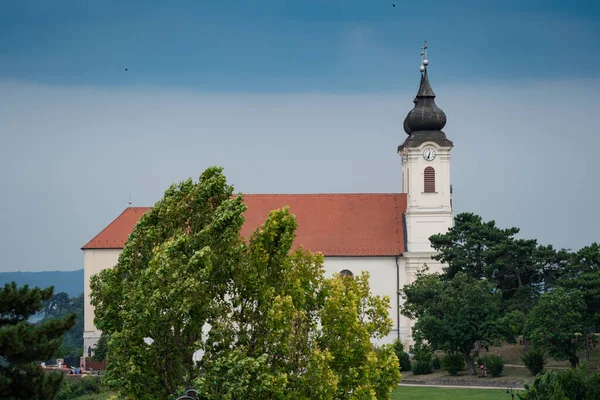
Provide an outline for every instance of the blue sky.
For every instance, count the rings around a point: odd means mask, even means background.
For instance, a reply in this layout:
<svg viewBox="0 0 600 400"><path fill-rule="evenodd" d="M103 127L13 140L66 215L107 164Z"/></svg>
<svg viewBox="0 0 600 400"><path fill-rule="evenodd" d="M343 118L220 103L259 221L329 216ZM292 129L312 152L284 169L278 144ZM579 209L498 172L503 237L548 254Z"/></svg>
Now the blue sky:
<svg viewBox="0 0 600 400"><path fill-rule="evenodd" d="M401 163L395 149L406 137L401 126L419 83L420 46L425 38L429 44L429 78L437 95L436 102L449 116L445 132L455 145L451 155L455 212L472 211L502 227L519 226L524 237L538 238L541 243L576 249L600 239L597 232L600 225L597 150L600 146L597 117L600 106L600 5L590 1L436 1L420 2L368 0L146 1L19 1L4 3L0 16L0 239L3 258L0 271L82 269L82 246L125 209L130 192L135 205L152 206L171 183L198 176L208 166L221 165L236 189L246 193L393 192L401 191Z"/></svg>
<svg viewBox="0 0 600 400"><path fill-rule="evenodd" d="M429 1L425 2L392 0L262 0L100 1L44 1L22 0L4 5L0 18L0 77L55 84L80 85L166 85L212 91L289 92L305 91L354 92L392 91L413 87L413 78L406 66L418 67L418 47L424 38L429 41L434 67L440 67L435 78L448 83L473 83L569 77L596 77L600 72L600 5L592 1Z"/></svg>

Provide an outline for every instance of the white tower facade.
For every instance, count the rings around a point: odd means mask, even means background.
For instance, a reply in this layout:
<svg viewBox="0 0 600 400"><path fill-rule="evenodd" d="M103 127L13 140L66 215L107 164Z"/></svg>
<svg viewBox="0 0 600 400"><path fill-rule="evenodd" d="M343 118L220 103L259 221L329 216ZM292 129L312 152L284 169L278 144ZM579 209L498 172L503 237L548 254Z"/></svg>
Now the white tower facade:
<svg viewBox="0 0 600 400"><path fill-rule="evenodd" d="M427 264L433 272L442 268L441 263L431 259L435 252L430 245L429 237L435 234L446 233L453 223L450 171L450 153L454 145L442 130L446 123L446 115L435 103L435 94L430 85L428 75L427 45L425 41L422 51L421 79L418 92L414 100L415 106L407 115L404 122L404 129L408 136L402 145L398 146L398 154L402 157L403 179L402 187L407 196L407 209L405 214L406 236L406 250L404 254L407 264L407 282L411 283L417 270Z"/></svg>
<svg viewBox="0 0 600 400"><path fill-rule="evenodd" d="M411 253L433 253L428 237L432 235L445 232L452 226L452 211L450 173L450 152L452 147L448 145L441 145L433 141L426 141L414 147L406 147L401 150L403 173L403 193L407 194L406 226L408 235L407 240L407 250Z"/></svg>

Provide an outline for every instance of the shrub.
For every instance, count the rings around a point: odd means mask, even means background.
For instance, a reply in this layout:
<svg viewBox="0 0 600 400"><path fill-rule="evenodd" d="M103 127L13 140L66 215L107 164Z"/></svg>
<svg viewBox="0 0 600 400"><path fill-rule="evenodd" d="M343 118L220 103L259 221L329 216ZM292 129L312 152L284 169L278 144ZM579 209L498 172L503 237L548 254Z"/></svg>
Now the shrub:
<svg viewBox="0 0 600 400"><path fill-rule="evenodd" d="M412 368L409 354L405 352L402 352L399 357L400 369L400 371L404 372L406 371L410 371Z"/></svg>
<svg viewBox="0 0 600 400"><path fill-rule="evenodd" d="M431 363L433 351L430 345L424 344L421 340L417 340L414 345L410 349L414 355L414 359L418 361L426 361Z"/></svg>
<svg viewBox="0 0 600 400"><path fill-rule="evenodd" d="M448 353L442 358L441 363L443 369L447 371L450 375L455 376L463 369L465 365L465 361L464 356L460 353Z"/></svg>
<svg viewBox="0 0 600 400"><path fill-rule="evenodd" d="M441 369L441 363L440 358L438 355L434 355L433 360L432 358L432 363L433 369L437 370Z"/></svg>
<svg viewBox="0 0 600 400"><path fill-rule="evenodd" d="M540 349L534 348L530 348L521 358L524 364L531 374L535 376L543 371L545 362L544 352Z"/></svg>
<svg viewBox="0 0 600 400"><path fill-rule="evenodd" d="M417 360L412 366L412 372L416 375L429 374L433 372L432 368L432 364L431 360Z"/></svg>
<svg viewBox="0 0 600 400"><path fill-rule="evenodd" d="M404 351L404 346L400 339L397 339L393 342L392 347L399 361L400 372L401 371L403 372L411 370L411 363L409 354Z"/></svg>
<svg viewBox="0 0 600 400"><path fill-rule="evenodd" d="M107 389L102 385L101 378L97 376L86 376L79 378L70 378L64 379L63 383L56 396L56 400L67 400L86 395L89 395L101 393Z"/></svg>
<svg viewBox="0 0 600 400"><path fill-rule="evenodd" d="M480 359L480 363L484 365L487 371L494 377L499 377L502 373L504 366L504 362L500 356L496 355L487 355Z"/></svg>
<svg viewBox="0 0 600 400"><path fill-rule="evenodd" d="M543 400L566 399L596 399L600 398L600 369L593 374L587 377L586 366L584 365L576 368L571 368L564 371L549 371L543 374L538 374L535 379L532 386L525 385L526 390L523 394L519 394L519 398L523 400Z"/></svg>
<svg viewBox="0 0 600 400"><path fill-rule="evenodd" d="M395 353L398 357L399 358L401 353L405 352L404 351L404 346L401 340L399 339L395 339L392 345L393 348Z"/></svg>
<svg viewBox="0 0 600 400"><path fill-rule="evenodd" d="M417 339L414 346L411 347L411 351L413 352L415 361L412 366L412 372L416 375L425 374L429 374L433 372L432 367L432 359L433 351L430 346L424 343L419 339Z"/></svg>

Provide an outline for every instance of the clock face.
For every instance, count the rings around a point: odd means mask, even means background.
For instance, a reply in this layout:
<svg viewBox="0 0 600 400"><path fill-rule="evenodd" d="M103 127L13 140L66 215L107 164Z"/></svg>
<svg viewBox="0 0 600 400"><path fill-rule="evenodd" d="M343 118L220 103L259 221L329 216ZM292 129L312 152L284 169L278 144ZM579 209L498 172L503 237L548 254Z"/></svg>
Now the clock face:
<svg viewBox="0 0 600 400"><path fill-rule="evenodd" d="M432 148L428 148L423 151L423 158L427 161L433 161L435 158L436 157L436 153L434 149Z"/></svg>

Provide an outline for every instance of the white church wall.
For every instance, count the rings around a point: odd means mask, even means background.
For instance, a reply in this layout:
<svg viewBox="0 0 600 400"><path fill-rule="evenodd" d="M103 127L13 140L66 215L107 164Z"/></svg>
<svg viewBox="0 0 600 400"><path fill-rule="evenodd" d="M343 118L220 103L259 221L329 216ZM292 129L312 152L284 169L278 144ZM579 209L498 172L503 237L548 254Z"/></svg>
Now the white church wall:
<svg viewBox="0 0 600 400"><path fill-rule="evenodd" d="M392 343L399 336L403 341L407 340L409 333L409 321L400 315L400 331L398 331L398 316L397 312L398 302L397 292L398 288L398 275L400 279L400 287L405 284L407 275L404 257L398 257L398 267L395 257L325 257L324 266L326 276L329 277L340 272L345 269L350 270L355 276L366 270L370 276L370 284L372 293L376 295L389 296L391 307L389 311L393 323L392 330L387 337L374 341L378 344ZM121 249L96 249L94 250L84 250L84 295L85 299L84 336L84 354L87 354L88 346L94 347L102 333L94 326L94 309L90 302L90 288L89 284L91 276L106 268L113 268L117 263Z"/></svg>
<svg viewBox="0 0 600 400"><path fill-rule="evenodd" d="M387 295L390 299L390 303L391 307L389 311L393 323L392 330L388 336L379 340L373 341L377 344L383 344L392 343L398 336L405 342L407 331L407 323L403 317L400 317L400 327L398 327L398 296L396 295L399 282L397 276L401 278L406 275L405 266L405 261L402 257L398 257L398 266L395 257L325 257L324 266L327 278L344 270L348 270L352 272L355 277L363 271L369 272L370 278L370 286L373 294L383 296Z"/></svg>
<svg viewBox="0 0 600 400"><path fill-rule="evenodd" d="M87 249L83 251L84 253L84 340L84 355L88 354L88 347L94 347L100 336L100 331L95 328L94 323L94 308L90 302L90 280L92 276L107 268L112 268L117 264L119 255L123 249Z"/></svg>

